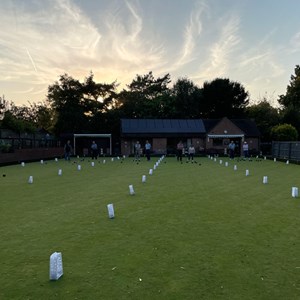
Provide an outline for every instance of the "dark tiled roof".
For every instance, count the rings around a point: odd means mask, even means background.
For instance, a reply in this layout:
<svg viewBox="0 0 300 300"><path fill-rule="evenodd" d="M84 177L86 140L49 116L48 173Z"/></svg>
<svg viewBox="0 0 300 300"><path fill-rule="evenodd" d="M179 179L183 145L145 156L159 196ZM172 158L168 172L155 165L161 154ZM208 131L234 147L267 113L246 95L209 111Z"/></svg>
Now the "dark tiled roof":
<svg viewBox="0 0 300 300"><path fill-rule="evenodd" d="M260 136L260 132L257 127L255 122L250 119L229 119L244 132L245 132L246 136Z"/></svg>
<svg viewBox="0 0 300 300"><path fill-rule="evenodd" d="M244 132L246 136L260 136L260 133L257 127L255 122L250 119L231 119L229 120ZM204 119L203 122L205 126L206 132L208 132L218 124L222 119Z"/></svg>
<svg viewBox="0 0 300 300"><path fill-rule="evenodd" d="M169 135L195 135L193 134L201 135L205 134L217 125L222 119L153 119L121 119L121 131L123 136L125 135L129 136L140 135L148 134L156 136L160 134ZM232 122L244 132L246 136L260 136L260 133L254 121L247 119L230 119L231 123Z"/></svg>
<svg viewBox="0 0 300 300"><path fill-rule="evenodd" d="M202 134L206 133L206 132L202 119L121 119L121 126L122 134L155 134L159 133L168 134L192 134L190 133Z"/></svg>

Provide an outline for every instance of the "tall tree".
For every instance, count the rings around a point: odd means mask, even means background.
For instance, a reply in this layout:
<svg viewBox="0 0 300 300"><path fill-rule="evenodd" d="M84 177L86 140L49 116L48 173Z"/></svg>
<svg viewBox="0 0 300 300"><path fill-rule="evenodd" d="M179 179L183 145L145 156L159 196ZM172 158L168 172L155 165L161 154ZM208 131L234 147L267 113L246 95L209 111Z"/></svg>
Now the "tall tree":
<svg viewBox="0 0 300 300"><path fill-rule="evenodd" d="M120 105L120 109L122 117L145 118L159 117L165 110L165 106L163 105L163 101L167 100L169 96L169 92L168 85L170 82L170 76L171 75L167 74L162 77L155 78L151 72L143 76L139 75L138 74L131 84L127 85L128 89L121 92L118 97Z"/></svg>
<svg viewBox="0 0 300 300"><path fill-rule="evenodd" d="M202 90L195 85L192 81L187 78L181 78L176 81L171 90L172 95L174 99L173 98L174 113L174 117L183 118L199 118L201 115L201 111L202 107L201 106L203 98L202 97Z"/></svg>
<svg viewBox="0 0 300 300"><path fill-rule="evenodd" d="M32 116L32 120L36 127L38 128L42 128L52 133L54 129L54 126L56 122L56 115L55 111L51 108L50 104L47 100L43 102L35 103L31 104L30 102L30 108Z"/></svg>
<svg viewBox="0 0 300 300"><path fill-rule="evenodd" d="M297 64L294 70L295 74L291 76L290 82L288 86L287 85L286 94L284 95L280 95L278 101L282 108L282 120L285 124L286 123L293 125L297 130L299 134L300 132L300 66L298 65Z"/></svg>
<svg viewBox="0 0 300 300"><path fill-rule="evenodd" d="M59 81L48 87L48 99L57 114L57 121L54 129L56 134L63 132L76 132L81 133L87 122L87 118L84 113L85 112L84 107L82 103L82 85L79 81L74 79L65 73L64 75L61 75Z"/></svg>
<svg viewBox="0 0 300 300"><path fill-rule="evenodd" d="M223 117L236 118L243 117L245 113L245 109L249 102L249 97L248 93L240 83L231 81L226 78L217 78L210 82L204 82L202 93L203 93L203 117L210 118L219 118Z"/></svg>
<svg viewBox="0 0 300 300"><path fill-rule="evenodd" d="M299 109L300 107L300 66L296 64L295 70L294 68L295 75L291 75L291 77L289 85L287 86L286 93L285 95L280 95L278 100L279 104L283 106L284 108L291 107Z"/></svg>
<svg viewBox="0 0 300 300"><path fill-rule="evenodd" d="M268 142L272 140L271 129L273 127L279 123L280 121L280 117L278 109L275 108L271 106L267 99L263 99L260 103L249 106L246 110L247 117L248 117L255 120L255 122L261 133L261 140L265 142Z"/></svg>
<svg viewBox="0 0 300 300"><path fill-rule="evenodd" d="M48 87L48 99L57 114L57 121L55 127L55 132L58 134L63 132L67 133L68 132L77 133L90 131L93 132L102 132L103 128L101 122L95 122L95 120L102 120L102 114L106 112L114 102L115 89L117 85L115 82L111 84L99 84L94 81L92 72L86 79L84 83L81 83L67 74L61 75L59 81Z"/></svg>
<svg viewBox="0 0 300 300"><path fill-rule="evenodd" d="M0 97L0 121L4 118L5 112L9 110L9 101L6 100L4 94L3 97Z"/></svg>

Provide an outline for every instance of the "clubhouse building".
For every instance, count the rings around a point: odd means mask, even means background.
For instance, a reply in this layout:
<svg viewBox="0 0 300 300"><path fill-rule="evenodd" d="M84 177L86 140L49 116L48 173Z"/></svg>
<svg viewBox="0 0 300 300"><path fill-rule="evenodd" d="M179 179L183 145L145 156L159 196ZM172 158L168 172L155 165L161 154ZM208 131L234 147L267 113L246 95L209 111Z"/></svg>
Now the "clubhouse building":
<svg viewBox="0 0 300 300"><path fill-rule="evenodd" d="M176 146L179 141L183 142L186 148L193 144L196 150L196 154L217 154L221 155L226 154L228 145L232 140L236 145L236 155L242 154L242 146L245 141L249 144L249 153L256 155L259 151L260 133L254 121L247 119L229 119L225 117L221 119L121 119L121 151L123 155L130 155L134 153L134 143L139 140L143 148L147 140L152 144L152 154L176 154Z"/></svg>

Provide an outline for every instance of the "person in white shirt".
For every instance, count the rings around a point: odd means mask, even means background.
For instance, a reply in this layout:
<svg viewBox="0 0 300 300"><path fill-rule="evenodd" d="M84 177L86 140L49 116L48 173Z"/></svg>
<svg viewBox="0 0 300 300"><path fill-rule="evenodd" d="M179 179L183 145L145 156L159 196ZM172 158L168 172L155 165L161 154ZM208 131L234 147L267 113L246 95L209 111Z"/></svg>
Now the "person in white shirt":
<svg viewBox="0 0 300 300"><path fill-rule="evenodd" d="M189 148L188 149L188 155L189 161L190 159L193 163L195 152L195 147L191 144Z"/></svg>

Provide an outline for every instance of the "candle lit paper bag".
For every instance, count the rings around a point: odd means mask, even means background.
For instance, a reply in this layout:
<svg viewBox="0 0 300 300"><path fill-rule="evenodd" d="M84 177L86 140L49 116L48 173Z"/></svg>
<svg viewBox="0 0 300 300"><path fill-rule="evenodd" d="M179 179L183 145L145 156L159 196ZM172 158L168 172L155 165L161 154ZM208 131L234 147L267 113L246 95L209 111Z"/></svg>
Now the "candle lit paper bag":
<svg viewBox="0 0 300 300"><path fill-rule="evenodd" d="M50 259L50 273L49 271L50 280L57 280L63 275L63 271L62 256L61 252L55 252L51 254Z"/></svg>
<svg viewBox="0 0 300 300"><path fill-rule="evenodd" d="M129 185L129 191L130 195L134 195L135 194L134 190L133 185Z"/></svg>
<svg viewBox="0 0 300 300"><path fill-rule="evenodd" d="M33 183L33 176L29 176L28 183L31 184Z"/></svg>
<svg viewBox="0 0 300 300"><path fill-rule="evenodd" d="M298 198L298 187L292 187L292 197L296 198L297 196Z"/></svg>
<svg viewBox="0 0 300 300"><path fill-rule="evenodd" d="M110 219L114 218L115 214L114 216L114 209L113 204L108 204L107 207L108 211L108 215Z"/></svg>

